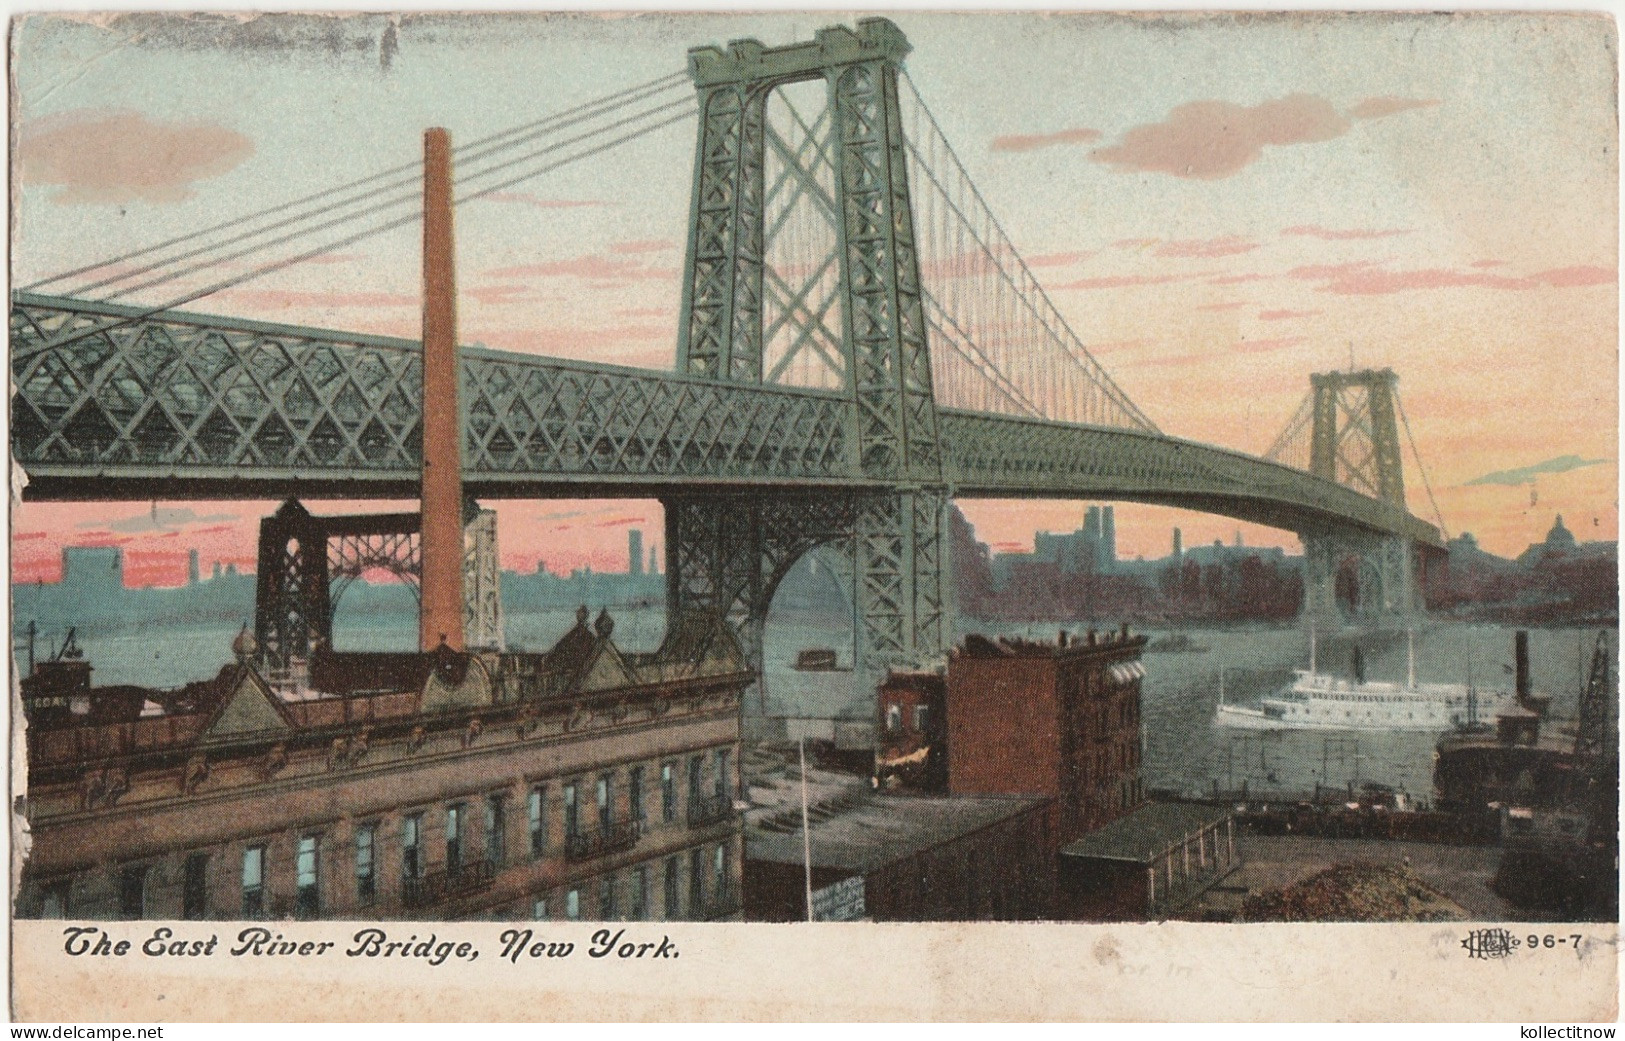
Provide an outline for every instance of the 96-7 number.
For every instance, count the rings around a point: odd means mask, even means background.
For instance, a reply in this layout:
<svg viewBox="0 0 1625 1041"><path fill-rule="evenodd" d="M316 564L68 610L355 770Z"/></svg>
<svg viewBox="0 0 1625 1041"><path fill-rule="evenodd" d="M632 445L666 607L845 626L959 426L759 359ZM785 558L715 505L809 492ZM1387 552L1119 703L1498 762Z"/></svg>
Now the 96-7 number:
<svg viewBox="0 0 1625 1041"><path fill-rule="evenodd" d="M1566 936L1560 936L1553 934L1540 935L1536 934L1530 934L1525 937L1525 945L1530 949L1544 948L1551 949L1561 945L1572 945L1577 952L1582 940L1582 934L1570 934Z"/></svg>

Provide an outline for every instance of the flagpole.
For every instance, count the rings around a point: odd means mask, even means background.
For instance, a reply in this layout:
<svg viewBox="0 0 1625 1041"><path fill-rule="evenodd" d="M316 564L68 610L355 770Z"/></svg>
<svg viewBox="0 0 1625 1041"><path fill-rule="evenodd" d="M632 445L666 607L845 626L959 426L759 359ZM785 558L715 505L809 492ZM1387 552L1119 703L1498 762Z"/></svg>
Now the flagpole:
<svg viewBox="0 0 1625 1041"><path fill-rule="evenodd" d="M810 856L810 831L807 786L807 772L805 750L805 736L799 739L801 782L801 807L804 845L805 895L808 922L814 921L814 915L812 893L812 878Z"/></svg>

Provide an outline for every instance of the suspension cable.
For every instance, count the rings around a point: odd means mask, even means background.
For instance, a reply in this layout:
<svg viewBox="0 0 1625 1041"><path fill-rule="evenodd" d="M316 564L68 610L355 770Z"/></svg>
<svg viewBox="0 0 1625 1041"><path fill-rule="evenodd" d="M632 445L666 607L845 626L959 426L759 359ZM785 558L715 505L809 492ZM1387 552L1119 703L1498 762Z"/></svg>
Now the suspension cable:
<svg viewBox="0 0 1625 1041"><path fill-rule="evenodd" d="M131 260L247 223L338 195L417 168L417 163L405 163L341 185L323 190L171 238L112 258L47 277L21 288L28 291ZM619 103L622 99L637 100L650 90L657 93L686 80L686 73L677 72L642 83L528 123L494 133L461 146L453 151L457 154L491 146L504 139L539 128L595 107ZM157 261L136 275L166 262ZM100 288L105 282L92 285L91 289ZM516 142L498 147L510 147Z"/></svg>
<svg viewBox="0 0 1625 1041"><path fill-rule="evenodd" d="M1442 536L1448 542L1450 537L1432 490L1431 483L1419 452L1401 400L1396 388L1394 396L1415 460Z"/></svg>
<svg viewBox="0 0 1625 1041"><path fill-rule="evenodd" d="M261 276L266 275L331 251L420 220L422 214L414 213L354 233L340 239L234 277L223 280L130 315L120 317L108 323L80 330L36 347L13 350L13 360L22 360L125 325L145 320L159 314ZM686 110L575 154L461 196L455 200L458 204L480 198L577 161L588 158L686 119L695 113L697 105Z"/></svg>

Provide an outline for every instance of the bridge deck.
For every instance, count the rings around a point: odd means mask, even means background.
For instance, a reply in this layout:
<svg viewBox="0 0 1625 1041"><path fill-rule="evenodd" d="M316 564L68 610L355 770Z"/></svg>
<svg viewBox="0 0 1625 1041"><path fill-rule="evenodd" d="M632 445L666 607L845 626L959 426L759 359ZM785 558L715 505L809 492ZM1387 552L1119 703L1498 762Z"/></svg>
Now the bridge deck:
<svg viewBox="0 0 1625 1041"><path fill-rule="evenodd" d="M28 499L257 498L281 497L414 498L420 461L421 353L415 341L274 324L17 293L12 302L13 454L28 475ZM671 373L467 348L462 351L467 489L481 498L570 496L647 497L699 489L827 492L887 487L862 476L855 462L855 409L844 395L808 389L734 384ZM1293 468L1213 446L1134 431L939 409L944 482L958 497L1113 499L1191 508L1301 532L1355 528L1440 545L1438 529L1393 506Z"/></svg>

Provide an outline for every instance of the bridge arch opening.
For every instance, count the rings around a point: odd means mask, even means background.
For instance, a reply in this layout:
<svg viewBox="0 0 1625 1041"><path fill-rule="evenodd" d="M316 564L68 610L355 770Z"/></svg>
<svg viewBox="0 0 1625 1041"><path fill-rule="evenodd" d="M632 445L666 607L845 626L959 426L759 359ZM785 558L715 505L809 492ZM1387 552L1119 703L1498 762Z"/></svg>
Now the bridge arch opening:
<svg viewBox="0 0 1625 1041"><path fill-rule="evenodd" d="M786 736L833 737L833 720L847 718L869 722L871 706L855 687L855 641L850 551L841 541L816 544L787 562L766 592L767 609L761 631L761 667L757 697L746 702L745 716L759 716L769 734L777 733L782 724Z"/></svg>

